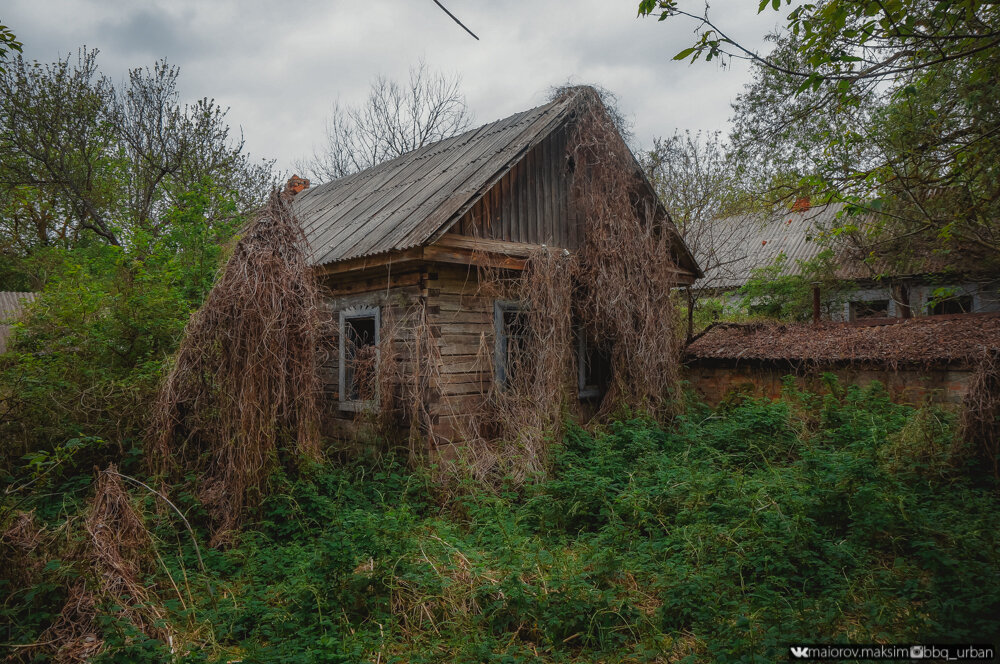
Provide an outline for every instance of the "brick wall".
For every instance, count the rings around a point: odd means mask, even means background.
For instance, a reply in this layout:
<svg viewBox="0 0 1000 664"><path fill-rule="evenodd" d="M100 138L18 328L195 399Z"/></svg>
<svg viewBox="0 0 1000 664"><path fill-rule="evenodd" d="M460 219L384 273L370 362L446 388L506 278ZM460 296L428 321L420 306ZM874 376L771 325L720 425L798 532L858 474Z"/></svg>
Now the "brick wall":
<svg viewBox="0 0 1000 664"><path fill-rule="evenodd" d="M820 392L825 390L820 373L831 373L837 376L843 386L852 384L863 386L875 380L883 382L894 402L918 405L928 399L937 403L961 404L967 390L972 370L948 367L925 369L882 369L830 367L795 375L796 383L802 388ZM685 377L692 388L709 404L716 405L732 391L751 389L753 393L773 399L780 395L783 377L793 373L785 368L734 361L732 365L694 363L685 368Z"/></svg>

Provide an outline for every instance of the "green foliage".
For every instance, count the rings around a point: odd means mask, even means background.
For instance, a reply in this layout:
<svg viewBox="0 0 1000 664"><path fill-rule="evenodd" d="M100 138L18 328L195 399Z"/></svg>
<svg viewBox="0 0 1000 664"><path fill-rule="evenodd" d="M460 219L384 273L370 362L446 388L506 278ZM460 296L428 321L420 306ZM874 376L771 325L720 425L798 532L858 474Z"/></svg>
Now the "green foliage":
<svg viewBox="0 0 1000 664"><path fill-rule="evenodd" d="M229 550L204 550L205 572L170 511L149 518L165 574L151 582L165 599L187 661L338 662L369 660L420 662L608 661L773 662L785 656L788 642L988 641L1000 634L997 485L973 482L942 449L954 433L953 418L943 411L894 405L878 382L865 389L839 386L831 376L826 396L802 392L789 385L782 400L736 397L715 411L696 403L667 430L641 419L614 422L597 434L572 426L556 450L548 479L518 491L490 493L471 486L442 509L429 475L409 469L402 458L361 459L338 467L322 464L294 480L278 471L257 523ZM44 625L59 597L57 585L39 584L32 605L8 604L5 615L25 639ZM114 625L104 661L154 661L163 646ZM205 537L204 517L194 497L179 491L172 497ZM175 593L165 573L180 585Z"/></svg>
<svg viewBox="0 0 1000 664"><path fill-rule="evenodd" d="M159 60L152 68L131 69L127 81L116 85L99 71L96 50L81 49L76 57L45 64L14 58L0 74L0 255L5 256L0 274L0 289L40 289L48 275L36 258L50 249L86 248L103 245L121 246L132 252L146 252L173 229L172 211L190 204L185 199L194 190L209 197L200 204L211 229L217 232L260 204L273 181L270 162L254 162L230 133L225 110L207 98L181 105L178 87L179 69Z"/></svg>
<svg viewBox="0 0 1000 664"><path fill-rule="evenodd" d="M4 67L3 62L10 51L15 51L21 54L23 45L20 41L18 41L15 35L9 27L4 25L0 25L0 72L4 72Z"/></svg>
<svg viewBox="0 0 1000 664"><path fill-rule="evenodd" d="M128 251L115 246L97 245L86 248L46 250L38 259L49 273L47 286L30 308L24 321L15 326L15 340L0 360L0 433L6 442L0 455L0 468L11 471L21 456L31 453L35 464L60 459L59 472L71 471L73 466L87 468L99 459L140 447L149 407L162 373L164 361L175 349L188 318L210 288L222 257L223 242L231 236L240 220L235 217L227 223L210 223L207 208L223 197L206 184L179 196L179 203L166 213L171 222L166 232L148 243L148 252ZM86 446L85 453L59 456L71 441L103 441Z"/></svg>
<svg viewBox="0 0 1000 664"><path fill-rule="evenodd" d="M828 320L840 301L836 295L842 286L833 276L835 268L833 251L825 250L814 259L797 261L799 269L791 275L786 255L782 252L772 264L752 269L750 278L736 293L741 298L740 307L749 315L786 320L803 321L811 319L813 311L813 287L819 285L821 289L821 304L823 316Z"/></svg>

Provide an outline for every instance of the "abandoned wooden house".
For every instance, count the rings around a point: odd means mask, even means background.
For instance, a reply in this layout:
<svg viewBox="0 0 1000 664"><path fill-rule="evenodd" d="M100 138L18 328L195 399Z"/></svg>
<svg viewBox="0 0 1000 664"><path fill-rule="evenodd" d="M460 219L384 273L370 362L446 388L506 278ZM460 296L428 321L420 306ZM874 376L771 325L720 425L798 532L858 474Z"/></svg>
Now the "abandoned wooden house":
<svg viewBox="0 0 1000 664"><path fill-rule="evenodd" d="M325 433L338 438L356 435L360 412L377 410L381 402L364 388L361 376L370 357L381 363L389 352L402 379L428 381L422 436L439 444L462 439L463 422L488 399L492 387L509 379L507 358L520 339L525 303L514 295L506 299L481 288L482 269L517 274L532 254L541 250L571 254L585 243L586 225L571 196L575 165L567 146L582 103L600 103L592 88L578 88L552 102L419 149L359 173L311 188L300 177L290 180L288 190L294 193L294 210L309 240L311 255L335 329L325 368L327 401ZM668 234L676 280L662 288L692 283L701 273L638 165L631 157L635 204L655 211L655 223ZM579 368L574 387L581 400L598 396L607 370L580 334L575 342Z"/></svg>

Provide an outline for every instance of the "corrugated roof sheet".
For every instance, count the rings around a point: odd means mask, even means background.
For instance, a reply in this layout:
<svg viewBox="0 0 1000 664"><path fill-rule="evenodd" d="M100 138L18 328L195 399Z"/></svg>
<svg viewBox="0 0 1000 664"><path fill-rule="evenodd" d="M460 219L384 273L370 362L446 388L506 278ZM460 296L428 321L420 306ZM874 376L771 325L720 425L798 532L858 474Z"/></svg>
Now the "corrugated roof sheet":
<svg viewBox="0 0 1000 664"><path fill-rule="evenodd" d="M0 354L6 350L6 344L11 332L10 326L2 323L18 317L25 305L35 300L36 295L32 292L16 292L0 291Z"/></svg>
<svg viewBox="0 0 1000 664"><path fill-rule="evenodd" d="M782 275L801 274L799 262L813 259L827 247L817 241L821 231L837 225L837 214L843 207L843 203L812 207L806 211L781 213L768 217L757 215L734 216L710 221L720 229L707 234L721 239L714 247L705 242L695 250L695 257L706 275L695 284L696 288L730 289L742 286L749 278L753 269L773 264L782 253L786 258Z"/></svg>
<svg viewBox="0 0 1000 664"><path fill-rule="evenodd" d="M294 198L294 208L311 246L311 262L316 265L424 245L447 221L453 221L504 173L520 156L561 122L578 97L570 95L561 99L483 126L460 135L424 147L364 171L306 190Z"/></svg>
<svg viewBox="0 0 1000 664"><path fill-rule="evenodd" d="M976 361L984 352L1000 348L1000 313L920 317L908 319L883 319L851 323L791 324L769 323L736 324L722 323L712 326L687 346L687 358L699 360L753 361L829 364L850 363L884 365L970 364Z"/></svg>
<svg viewBox="0 0 1000 664"><path fill-rule="evenodd" d="M800 262L814 259L825 249L835 250L835 277L846 280L866 280L888 275L896 277L948 273L975 275L994 275L996 270L977 247L947 245L932 238L908 237L907 243L896 248L888 236L879 240L880 255L868 255L858 247L873 243L871 237L854 243L851 232L821 239L825 231L849 223L857 227L862 234L873 226L874 218L869 215L838 219L843 203L816 206L802 212L783 212L767 217L759 215L736 216L713 220L714 228L707 232L692 234L706 238L695 249L695 257L706 273L694 286L698 289L730 290L745 285L754 269L772 265L782 253L786 257L781 276L802 274Z"/></svg>

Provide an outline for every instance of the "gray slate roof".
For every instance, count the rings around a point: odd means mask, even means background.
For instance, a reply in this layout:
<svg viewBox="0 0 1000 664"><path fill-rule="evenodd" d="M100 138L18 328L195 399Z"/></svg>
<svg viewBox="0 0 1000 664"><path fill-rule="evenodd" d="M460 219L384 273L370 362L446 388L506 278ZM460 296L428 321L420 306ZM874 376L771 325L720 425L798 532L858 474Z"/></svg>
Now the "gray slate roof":
<svg viewBox="0 0 1000 664"><path fill-rule="evenodd" d="M769 217L754 215L735 216L710 221L716 230L700 234L704 239L692 248L696 259L706 275L695 284L695 288L732 289L740 287L750 278L752 270L772 264L783 253L786 257L782 276L802 273L798 261L812 260L827 247L817 241L821 231L837 225L836 214L844 207L840 203L814 207L802 212L782 212ZM715 242L707 241L715 237Z"/></svg>
<svg viewBox="0 0 1000 664"><path fill-rule="evenodd" d="M0 291L0 354L6 350L6 344L11 332L10 326L4 323L19 316L24 306L35 300L35 293L31 292L14 292Z"/></svg>
<svg viewBox="0 0 1000 664"><path fill-rule="evenodd" d="M450 222L454 222L526 152L563 121L576 101L576 94L483 126L460 135L424 147L369 169L304 191L294 198L294 210L302 224L311 248L311 263L317 265L419 246L429 241Z"/></svg>

